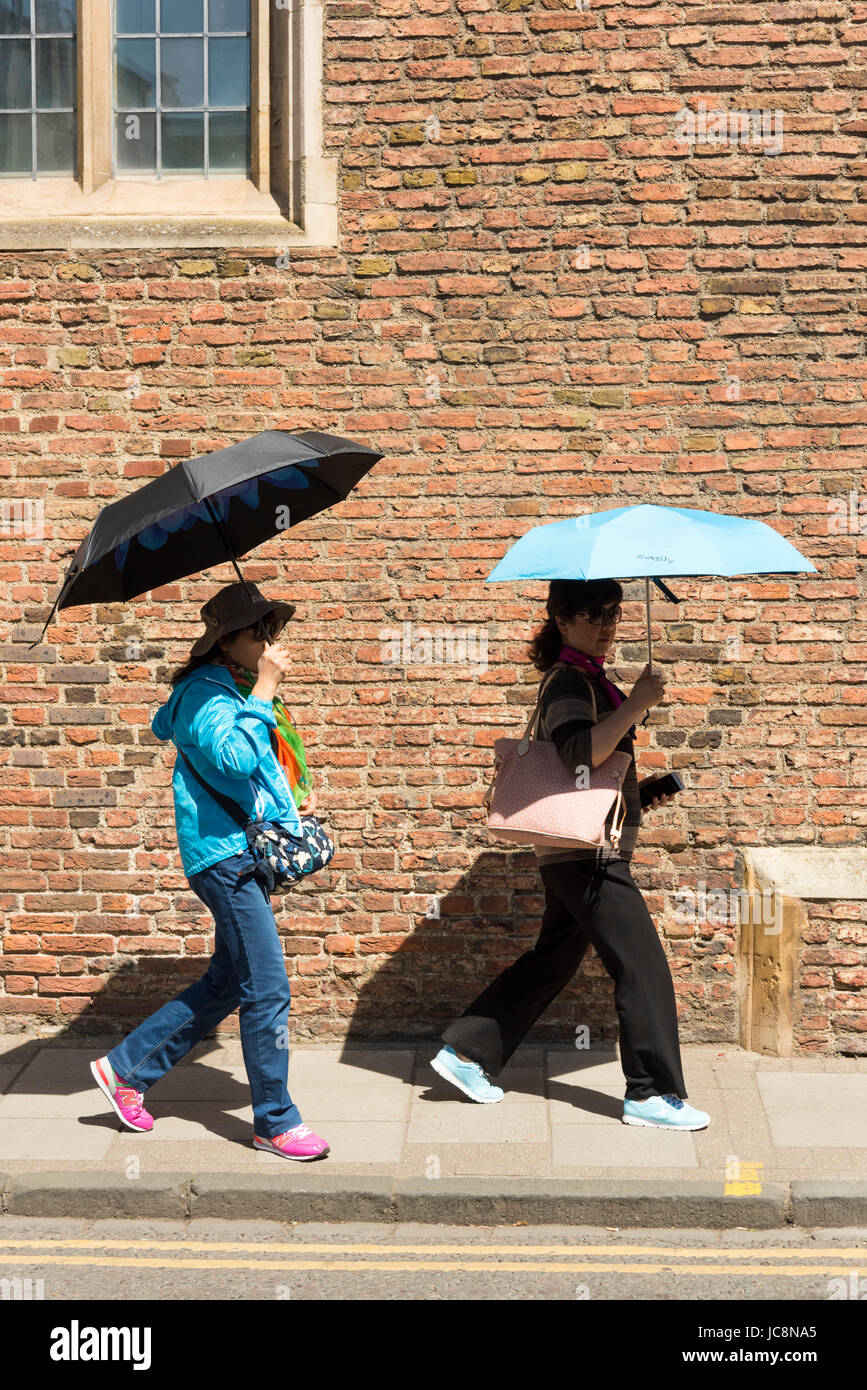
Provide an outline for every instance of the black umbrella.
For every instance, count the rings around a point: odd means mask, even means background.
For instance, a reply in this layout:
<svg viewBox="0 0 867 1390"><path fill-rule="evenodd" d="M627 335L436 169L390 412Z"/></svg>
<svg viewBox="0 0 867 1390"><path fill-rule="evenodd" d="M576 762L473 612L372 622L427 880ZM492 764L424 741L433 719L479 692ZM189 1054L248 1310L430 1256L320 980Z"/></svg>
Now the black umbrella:
<svg viewBox="0 0 867 1390"><path fill-rule="evenodd" d="M147 591L230 559L241 581L246 583L235 560L279 532L341 501L383 455L351 440L312 431L296 434L271 430L202 457L182 462L133 493L105 507L74 554L41 635L30 647L39 644L56 610L81 604L131 599Z"/></svg>

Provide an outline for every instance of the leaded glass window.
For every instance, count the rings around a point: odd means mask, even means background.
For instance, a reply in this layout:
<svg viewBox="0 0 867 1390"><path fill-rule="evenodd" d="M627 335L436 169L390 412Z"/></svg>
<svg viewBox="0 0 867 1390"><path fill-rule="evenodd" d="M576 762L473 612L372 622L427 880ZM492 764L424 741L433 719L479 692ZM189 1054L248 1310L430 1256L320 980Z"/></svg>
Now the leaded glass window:
<svg viewBox="0 0 867 1390"><path fill-rule="evenodd" d="M248 176L250 171L250 0L114 0L114 167L116 176Z"/></svg>
<svg viewBox="0 0 867 1390"><path fill-rule="evenodd" d="M76 174L76 10L74 0L0 0L0 175L11 177L68 176Z"/></svg>

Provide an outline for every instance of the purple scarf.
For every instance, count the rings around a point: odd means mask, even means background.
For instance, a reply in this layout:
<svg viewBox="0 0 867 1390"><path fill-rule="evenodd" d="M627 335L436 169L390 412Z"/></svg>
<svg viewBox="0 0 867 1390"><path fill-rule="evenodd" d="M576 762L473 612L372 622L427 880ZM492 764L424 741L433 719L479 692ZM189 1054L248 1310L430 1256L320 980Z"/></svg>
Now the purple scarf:
<svg viewBox="0 0 867 1390"><path fill-rule="evenodd" d="M576 665L596 678L614 708L618 706L624 701L625 697L621 691L608 679L603 670L603 661L576 650L563 644L560 650L558 660ZM637 731L634 724L628 732L628 736L634 739Z"/></svg>

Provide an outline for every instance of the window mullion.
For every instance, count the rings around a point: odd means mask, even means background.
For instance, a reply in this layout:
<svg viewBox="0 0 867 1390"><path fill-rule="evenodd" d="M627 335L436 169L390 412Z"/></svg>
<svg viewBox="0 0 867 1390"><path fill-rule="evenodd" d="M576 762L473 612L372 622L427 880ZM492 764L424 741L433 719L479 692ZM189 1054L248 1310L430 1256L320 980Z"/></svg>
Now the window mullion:
<svg viewBox="0 0 867 1390"><path fill-rule="evenodd" d="M210 177L210 106L209 77L210 47L210 17L209 6L206 4L204 18L203 59L203 87L202 98L203 116L202 116L204 173L205 179Z"/></svg>
<svg viewBox="0 0 867 1390"><path fill-rule="evenodd" d="M250 14L251 30L250 50L251 54L250 140L251 166L251 180L260 192L266 193L270 192L270 84L269 61L270 39L270 0L251 0Z"/></svg>
<svg viewBox="0 0 867 1390"><path fill-rule="evenodd" d="M35 10L31 5L30 20L30 33L29 37L31 73L31 168L33 180L37 179L38 163L37 124L37 57L35 35L36 31Z"/></svg>
<svg viewBox="0 0 867 1390"><path fill-rule="evenodd" d="M77 0L77 81L78 111L77 130L79 181L82 192L87 196L111 178L112 69L111 20L111 0Z"/></svg>
<svg viewBox="0 0 867 1390"><path fill-rule="evenodd" d="M162 181L163 176L162 167L162 120L163 116L162 89L162 0L156 0L155 13L155 90L154 94L155 112L155 145L156 177L158 181Z"/></svg>

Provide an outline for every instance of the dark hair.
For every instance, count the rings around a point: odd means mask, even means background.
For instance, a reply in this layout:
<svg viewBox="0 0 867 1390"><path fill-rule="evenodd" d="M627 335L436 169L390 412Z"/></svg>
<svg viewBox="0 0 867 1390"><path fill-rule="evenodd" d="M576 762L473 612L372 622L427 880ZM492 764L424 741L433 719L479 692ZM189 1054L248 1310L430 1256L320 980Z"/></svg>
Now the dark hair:
<svg viewBox="0 0 867 1390"><path fill-rule="evenodd" d="M610 602L621 603L623 596L622 587L617 580L606 578L591 580L577 580L559 579L550 581L547 605L548 617L529 644L528 654L534 666L540 671L547 671L557 659L563 640L556 621L557 617L569 619L586 608Z"/></svg>
<svg viewBox="0 0 867 1390"><path fill-rule="evenodd" d="M209 664L214 660L215 655L221 654L218 642L204 654L196 657L191 657L184 663L175 669L170 678L170 684L173 688L185 677L193 671L204 665ZM230 633L224 635L230 639L237 633Z"/></svg>

